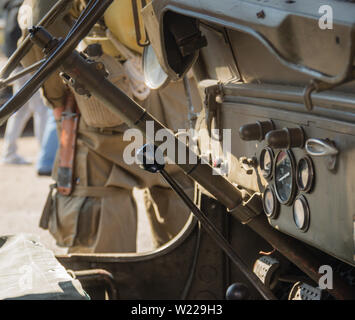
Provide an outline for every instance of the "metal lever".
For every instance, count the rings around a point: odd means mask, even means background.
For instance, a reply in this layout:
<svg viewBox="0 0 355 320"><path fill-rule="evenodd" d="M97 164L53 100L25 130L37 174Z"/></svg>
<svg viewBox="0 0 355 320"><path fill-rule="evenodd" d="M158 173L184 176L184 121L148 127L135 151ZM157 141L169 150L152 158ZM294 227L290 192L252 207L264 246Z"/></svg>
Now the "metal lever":
<svg viewBox="0 0 355 320"><path fill-rule="evenodd" d="M328 139L322 140L324 139L316 139L312 138L314 139L309 139L306 141L305 148L307 153L312 156L317 157L325 157L328 170L333 171L336 169L337 159L337 155L339 154L339 150L336 147L334 142Z"/></svg>
<svg viewBox="0 0 355 320"><path fill-rule="evenodd" d="M316 139L312 138L314 139L309 139L306 141L305 148L308 154L312 156L322 157L325 156L333 156L338 155L339 151L335 146L335 145L332 141L328 140Z"/></svg>
<svg viewBox="0 0 355 320"><path fill-rule="evenodd" d="M272 292L267 288L264 285L256 275L251 271L248 268L237 254L229 243L215 226L208 218L194 203L187 195L184 191L165 169L164 157L159 148L154 145L146 144L137 151L137 159L142 169L152 173L160 173L166 181L191 211L200 222L202 226L205 230L212 238L250 282L254 284L257 289L264 299L269 300L276 300L276 298Z"/></svg>

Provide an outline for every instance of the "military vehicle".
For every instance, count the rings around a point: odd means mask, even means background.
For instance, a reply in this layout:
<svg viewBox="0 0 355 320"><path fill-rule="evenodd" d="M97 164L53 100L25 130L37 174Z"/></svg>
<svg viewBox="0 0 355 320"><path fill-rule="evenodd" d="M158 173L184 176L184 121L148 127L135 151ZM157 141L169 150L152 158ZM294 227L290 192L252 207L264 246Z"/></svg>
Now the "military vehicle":
<svg viewBox="0 0 355 320"><path fill-rule="evenodd" d="M163 175L190 208L194 215L178 236L156 251L139 254L77 254L57 256L58 261L67 269L74 270L86 291L93 298L102 298L107 291L110 298L129 299L272 299L289 300L353 299L355 295L355 221L354 210L355 170L353 162L355 155L355 96L352 92L354 69L354 5L351 1L321 0L154 0L149 3L132 1L137 9L138 2L143 6L142 14L149 41L141 44L145 47L145 77L152 87L159 88L167 82L182 79L191 71L197 80L204 109L196 115L190 107L191 126L208 134L198 136L199 161L195 164L176 164L196 182L195 200L190 200L160 165L144 166L148 170ZM23 104L58 67L76 82L84 83L87 90L106 104L108 109L122 117L129 126L145 131L145 121L153 120L157 129L164 127L108 81L104 72L82 54L75 51L76 46L111 5L111 0L90 1L67 37L61 40L55 39L45 30L66 1L61 0L31 33L1 72L6 79L31 45L38 45L46 50L47 58L29 69L38 71L17 95L1 108L0 115L3 121ZM213 152L213 148L222 149L228 136L222 134L224 128L230 131L230 148L224 153ZM137 27L137 41L142 42L142 35ZM180 140L176 140L177 148L185 148Z"/></svg>

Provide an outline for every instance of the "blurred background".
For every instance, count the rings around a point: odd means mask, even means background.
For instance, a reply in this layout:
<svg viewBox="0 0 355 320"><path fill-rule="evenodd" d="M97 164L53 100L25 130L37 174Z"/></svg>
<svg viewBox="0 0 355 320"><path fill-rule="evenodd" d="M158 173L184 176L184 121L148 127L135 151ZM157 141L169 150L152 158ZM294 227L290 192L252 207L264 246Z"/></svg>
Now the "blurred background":
<svg viewBox="0 0 355 320"><path fill-rule="evenodd" d="M51 178L46 176L38 177L35 166L40 148L38 141L34 136L33 117L27 123L20 139L17 140L18 153L31 163L27 165L21 165L0 163L0 235L5 235L21 233L31 233L40 236L42 242L48 247L58 253L63 253L67 250L57 247L54 240L47 231L42 230L38 227L38 223L45 200L48 193L49 184L53 183ZM2 6L0 9L0 64L1 68L6 63L7 59L3 52L5 18ZM2 158L4 146L4 136L6 124L0 127L0 152Z"/></svg>

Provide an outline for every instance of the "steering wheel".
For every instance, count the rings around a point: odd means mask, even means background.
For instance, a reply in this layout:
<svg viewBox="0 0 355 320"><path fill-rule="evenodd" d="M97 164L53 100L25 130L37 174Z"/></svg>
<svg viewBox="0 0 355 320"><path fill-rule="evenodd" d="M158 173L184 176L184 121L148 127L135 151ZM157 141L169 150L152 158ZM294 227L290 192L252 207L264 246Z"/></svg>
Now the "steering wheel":
<svg viewBox="0 0 355 320"><path fill-rule="evenodd" d="M3 87L26 74L37 70L34 74L15 95L6 102L0 109L0 125L2 125L9 117L23 106L34 94L42 85L47 78L58 68L77 46L81 40L85 37L111 4L114 0L90 0L84 9L64 40L60 38L56 47L44 59L37 62L14 76L10 76L13 71L19 66L21 61L31 49L33 45L31 32L41 27L45 28L51 25L59 15L72 0L59 0L56 4L36 26L31 29L29 34L9 59L7 63L0 72L0 87Z"/></svg>

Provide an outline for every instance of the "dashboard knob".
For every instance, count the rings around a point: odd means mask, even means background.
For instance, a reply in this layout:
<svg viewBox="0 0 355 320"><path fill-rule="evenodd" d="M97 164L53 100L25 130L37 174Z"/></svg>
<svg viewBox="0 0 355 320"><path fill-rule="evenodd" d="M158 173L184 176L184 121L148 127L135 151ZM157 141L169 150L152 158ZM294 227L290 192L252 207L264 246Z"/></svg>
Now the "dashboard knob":
<svg viewBox="0 0 355 320"><path fill-rule="evenodd" d="M95 43L88 45L84 52L86 54L90 57L101 57L103 54L103 50L101 44Z"/></svg>
<svg viewBox="0 0 355 320"><path fill-rule="evenodd" d="M239 130L239 134L241 139L245 141L262 141L267 133L275 128L274 123L270 120L271 121L266 121L260 122L258 121L255 123L243 125Z"/></svg>
<svg viewBox="0 0 355 320"><path fill-rule="evenodd" d="M226 299L229 300L246 300L248 299L250 295L248 287L245 284L241 283L234 283L228 287L226 294Z"/></svg>
<svg viewBox="0 0 355 320"><path fill-rule="evenodd" d="M277 149L303 148L305 141L305 135L303 129L300 127L296 128L286 128L279 130L274 130L267 133L266 138L267 143L269 147Z"/></svg>
<svg viewBox="0 0 355 320"><path fill-rule="evenodd" d="M137 151L136 155L136 159L141 168L147 171L152 173L156 173L161 172L164 168L165 167L164 156L160 149L156 146L152 144L146 144Z"/></svg>

